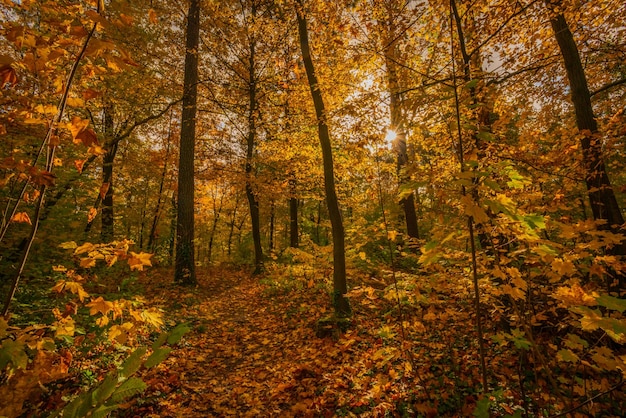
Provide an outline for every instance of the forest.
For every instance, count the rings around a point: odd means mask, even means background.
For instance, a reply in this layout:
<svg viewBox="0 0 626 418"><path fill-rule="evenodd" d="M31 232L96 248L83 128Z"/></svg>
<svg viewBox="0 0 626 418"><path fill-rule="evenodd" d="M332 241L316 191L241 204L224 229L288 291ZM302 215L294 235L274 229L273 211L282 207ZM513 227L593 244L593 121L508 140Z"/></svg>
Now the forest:
<svg viewBox="0 0 626 418"><path fill-rule="evenodd" d="M621 417L626 409L626 49L626 2L615 0L0 0L0 417L553 417Z"/></svg>

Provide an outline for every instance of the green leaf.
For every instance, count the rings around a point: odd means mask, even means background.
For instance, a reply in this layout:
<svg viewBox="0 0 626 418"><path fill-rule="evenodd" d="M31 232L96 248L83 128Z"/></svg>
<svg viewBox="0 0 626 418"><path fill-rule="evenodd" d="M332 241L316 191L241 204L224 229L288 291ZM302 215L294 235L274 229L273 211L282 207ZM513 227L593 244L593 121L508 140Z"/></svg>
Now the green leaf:
<svg viewBox="0 0 626 418"><path fill-rule="evenodd" d="M15 341L7 337L2 343L0 347L0 370L4 370L7 364L11 363L15 369L26 369L28 362L28 357L24 349L24 343L21 341Z"/></svg>
<svg viewBox="0 0 626 418"><path fill-rule="evenodd" d="M148 358L145 363L145 367L150 368L155 366L159 364L166 359L169 354L173 349L166 347L162 347L156 349Z"/></svg>
<svg viewBox="0 0 626 418"><path fill-rule="evenodd" d="M598 305L614 310L618 311L622 314L626 309L626 299L622 299L614 297L607 295L602 295L596 298Z"/></svg>
<svg viewBox="0 0 626 418"><path fill-rule="evenodd" d="M133 375L141 366L142 362L142 358L146 352L146 347L139 347L124 361L120 375L121 379L127 378Z"/></svg>
<svg viewBox="0 0 626 418"><path fill-rule="evenodd" d="M579 357L569 349L562 349L557 352L557 358L562 361L566 362L577 363L580 361Z"/></svg>
<svg viewBox="0 0 626 418"><path fill-rule="evenodd" d="M160 347L166 342L168 337L168 333L166 332L162 332L157 339L152 345L152 349L155 350Z"/></svg>
<svg viewBox="0 0 626 418"><path fill-rule="evenodd" d="M465 84L464 88L470 89L471 88L475 88L477 85L479 81L478 79L474 79Z"/></svg>
<svg viewBox="0 0 626 418"><path fill-rule="evenodd" d="M93 411L90 417L93 418L103 418L107 417L110 413L111 412L119 408L119 405L112 405L108 406L102 405Z"/></svg>
<svg viewBox="0 0 626 418"><path fill-rule="evenodd" d="M477 418L489 418L490 414L489 415L489 411L491 404L489 398L485 396L477 402L476 407L473 413L473 416Z"/></svg>
<svg viewBox="0 0 626 418"><path fill-rule="evenodd" d="M184 334L188 333L192 329L186 324L179 324L171 331L167 339L167 343L171 345L178 343Z"/></svg>
<svg viewBox="0 0 626 418"><path fill-rule="evenodd" d="M490 142L495 141L496 137L491 133L486 131L480 131L479 133L478 131L477 138L479 139Z"/></svg>
<svg viewBox="0 0 626 418"><path fill-rule="evenodd" d="M112 402L118 403L124 400L142 392L148 387L144 381L136 377L132 377L127 380L112 394L111 399Z"/></svg>
<svg viewBox="0 0 626 418"><path fill-rule="evenodd" d="M93 404L96 405L100 405L104 404L115 390L117 385L117 376L113 373L109 373L104 380L94 391L92 396Z"/></svg>
<svg viewBox="0 0 626 418"><path fill-rule="evenodd" d="M525 215L523 218L524 222L529 228L534 229L546 229L545 220L543 216L539 215Z"/></svg>

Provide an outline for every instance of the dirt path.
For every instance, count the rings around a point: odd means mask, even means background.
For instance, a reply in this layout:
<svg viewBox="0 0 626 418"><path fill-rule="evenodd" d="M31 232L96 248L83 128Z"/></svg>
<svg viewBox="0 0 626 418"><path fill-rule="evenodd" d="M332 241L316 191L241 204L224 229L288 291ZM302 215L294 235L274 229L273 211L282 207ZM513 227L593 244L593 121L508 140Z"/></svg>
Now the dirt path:
<svg viewBox="0 0 626 418"><path fill-rule="evenodd" d="M322 395L331 382L325 381L324 375L334 363L341 363L342 350L333 340L315 338L313 324L323 313L325 302L311 298L311 291L307 292L307 300L297 300L293 293L268 296L266 287L259 284L258 280L240 272L207 272L199 273L199 286L195 289L182 289L165 282L151 283L150 288L156 290L152 300L163 305L169 318L189 323L194 330L185 337L183 347L175 350L161 369L161 376L154 376L149 383L157 387L147 396L159 398L156 414L162 416L256 416L334 415L334 399ZM311 306L311 302L319 302L318 306Z"/></svg>

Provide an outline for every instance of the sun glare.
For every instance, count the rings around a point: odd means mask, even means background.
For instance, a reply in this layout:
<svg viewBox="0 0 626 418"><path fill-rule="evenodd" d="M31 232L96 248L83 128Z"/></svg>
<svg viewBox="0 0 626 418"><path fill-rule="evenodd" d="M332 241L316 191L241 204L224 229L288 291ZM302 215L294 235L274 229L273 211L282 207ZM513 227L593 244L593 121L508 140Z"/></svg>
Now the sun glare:
<svg viewBox="0 0 626 418"><path fill-rule="evenodd" d="M388 129L385 137L385 141L387 145L392 145L393 141L396 139L397 135L397 134L394 130Z"/></svg>

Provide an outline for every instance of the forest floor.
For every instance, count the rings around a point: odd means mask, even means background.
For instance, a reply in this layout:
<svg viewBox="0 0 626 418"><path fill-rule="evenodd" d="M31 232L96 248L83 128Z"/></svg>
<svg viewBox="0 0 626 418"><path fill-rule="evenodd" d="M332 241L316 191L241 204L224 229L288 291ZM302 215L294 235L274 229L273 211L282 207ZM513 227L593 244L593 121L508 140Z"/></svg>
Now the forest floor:
<svg viewBox="0 0 626 418"><path fill-rule="evenodd" d="M395 305L372 287L364 287L353 293L352 301L354 312L350 329L344 333L335 332L324 338L316 336L316 321L330 314L330 298L325 287L312 280L273 281L230 270L201 270L198 274L198 287L186 288L174 285L169 271L152 271L145 275L148 304L162 307L170 323L188 322L192 330L164 363L144 377L150 388L140 399L127 406L124 416L277 416L410 416L471 415L476 406L479 377L478 356L473 350L471 322L466 322L462 333L451 340L433 329L446 330L453 315L468 315L466 301L457 300L461 305L452 307L446 297L431 295L428 310L402 312L405 328L409 325L414 332L410 340L400 328L400 312ZM407 355L409 351L422 354L417 359ZM418 345L415 332L423 335ZM435 315L437 305L441 307L441 315ZM423 324L429 322L434 328L427 329Z"/></svg>

